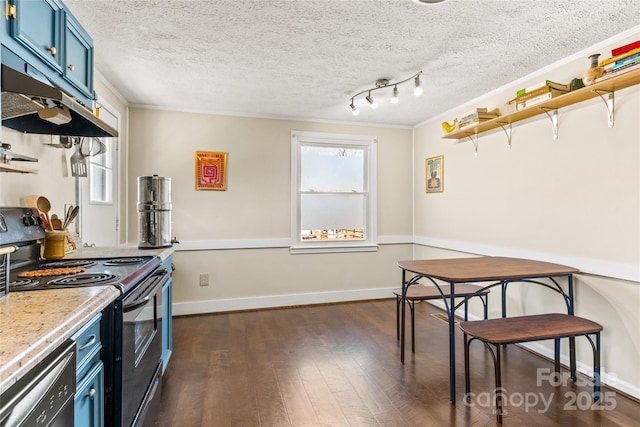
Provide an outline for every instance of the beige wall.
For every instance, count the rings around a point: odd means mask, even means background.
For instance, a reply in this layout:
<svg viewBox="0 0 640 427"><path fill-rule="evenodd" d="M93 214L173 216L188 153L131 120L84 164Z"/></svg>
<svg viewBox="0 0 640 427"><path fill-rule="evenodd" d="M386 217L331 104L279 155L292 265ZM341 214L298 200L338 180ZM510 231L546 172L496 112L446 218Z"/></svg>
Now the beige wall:
<svg viewBox="0 0 640 427"><path fill-rule="evenodd" d="M412 129L387 128L211 115L132 108L130 112L129 185L129 242L137 242L137 177L154 174L172 177L173 233L182 244L176 245L175 264L174 310L178 313L212 311L304 303L336 301L391 295L389 289L399 281L398 259L411 258L412 207ZM374 135L378 141L378 233L383 244L378 252L340 254L290 255L288 248L290 235L291 197L290 159L292 130ZM194 156L196 151L228 152L228 191L195 191ZM199 287L200 273L210 274L210 286Z"/></svg>
<svg viewBox="0 0 640 427"><path fill-rule="evenodd" d="M475 107L498 107L521 87L531 87L548 79L564 82L582 74L589 64L587 56L594 52L608 53L612 47L639 39L640 33L604 43L522 80L446 113L415 129L414 186L416 258L494 255L522 257L561 263L579 268L583 272L576 277L576 314L596 321L604 325L602 363L606 381L636 396L640 395L640 188L640 86L615 92L615 127L608 128L605 104L597 98L559 110L559 139L552 140L551 122L545 114L513 125L511 150L502 129L480 135L477 158L470 140L444 140L440 122L454 118ZM545 289L514 285L508 293L508 313L512 315L567 310L559 296ZM425 195L425 158L444 154L444 193ZM579 339L579 358L587 372L591 363L590 345ZM500 299L495 291L491 299L491 313L499 315ZM550 355L550 347L533 346ZM473 312L480 316L479 306Z"/></svg>

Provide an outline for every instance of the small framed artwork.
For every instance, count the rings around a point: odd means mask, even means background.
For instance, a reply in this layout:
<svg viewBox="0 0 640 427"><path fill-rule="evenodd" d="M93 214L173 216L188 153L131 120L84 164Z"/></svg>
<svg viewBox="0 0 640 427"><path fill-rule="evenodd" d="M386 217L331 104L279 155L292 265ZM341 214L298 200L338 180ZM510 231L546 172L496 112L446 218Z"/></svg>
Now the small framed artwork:
<svg viewBox="0 0 640 427"><path fill-rule="evenodd" d="M444 155L432 157L426 159L426 193L432 193L443 192L444 176L443 177L444 169Z"/></svg>
<svg viewBox="0 0 640 427"><path fill-rule="evenodd" d="M227 153L223 152L212 152L196 151L195 156L195 164L196 190L216 190L225 191L227 186L226 174L227 166Z"/></svg>

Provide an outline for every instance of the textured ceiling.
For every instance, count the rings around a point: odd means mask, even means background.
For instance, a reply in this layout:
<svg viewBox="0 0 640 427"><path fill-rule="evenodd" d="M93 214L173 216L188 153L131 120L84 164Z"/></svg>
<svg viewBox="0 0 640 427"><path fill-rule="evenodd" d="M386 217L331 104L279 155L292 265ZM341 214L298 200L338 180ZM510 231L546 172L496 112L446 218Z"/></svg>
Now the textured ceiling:
<svg viewBox="0 0 640 427"><path fill-rule="evenodd" d="M133 106L146 106L195 112L412 126L554 62L640 24L640 0L450 0L434 5L421 5L412 0L130 0L64 0L66 4L95 40L95 69ZM351 96L374 85L378 78L397 80L409 77L422 69L424 93L420 98L410 97L411 83L400 86L400 104L388 106L385 101L375 112L363 105L359 116L354 118L348 107Z"/></svg>

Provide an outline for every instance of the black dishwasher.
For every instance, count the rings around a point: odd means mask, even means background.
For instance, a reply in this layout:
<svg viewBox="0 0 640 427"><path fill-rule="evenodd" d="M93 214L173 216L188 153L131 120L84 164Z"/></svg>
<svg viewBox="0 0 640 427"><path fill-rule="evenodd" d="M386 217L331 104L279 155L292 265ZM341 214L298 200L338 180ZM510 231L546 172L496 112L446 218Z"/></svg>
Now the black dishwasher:
<svg viewBox="0 0 640 427"><path fill-rule="evenodd" d="M74 400L76 384L75 377L76 370L75 353L75 343L71 341L66 341L34 367L0 396L0 427L26 427L36 426L59 427L74 427Z"/></svg>

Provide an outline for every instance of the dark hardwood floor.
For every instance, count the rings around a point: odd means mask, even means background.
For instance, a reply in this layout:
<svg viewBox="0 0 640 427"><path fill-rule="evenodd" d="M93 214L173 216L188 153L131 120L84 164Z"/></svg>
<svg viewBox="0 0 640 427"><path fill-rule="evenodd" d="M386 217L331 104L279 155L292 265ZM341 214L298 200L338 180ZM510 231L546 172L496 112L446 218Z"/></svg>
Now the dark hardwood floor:
<svg viewBox="0 0 640 427"><path fill-rule="evenodd" d="M426 303L416 304L416 354L412 355L408 341L405 365L401 364L395 326L395 299L258 311L178 317L173 320L173 355L163 380L162 409L157 418L156 426L235 426L259 427L374 426L390 427L491 426L496 424L493 397L487 394L494 388L491 356L479 342L471 346L471 390L475 395L468 404L464 404L464 372L462 334L457 335L457 405L450 405L449 398L447 324L431 315L442 311ZM640 404L605 387L604 405L591 409L591 385L585 378L559 385L545 379L538 381L538 368L553 369L553 363L516 346L509 346L503 355L503 385L507 395L503 425L509 426L640 426Z"/></svg>

